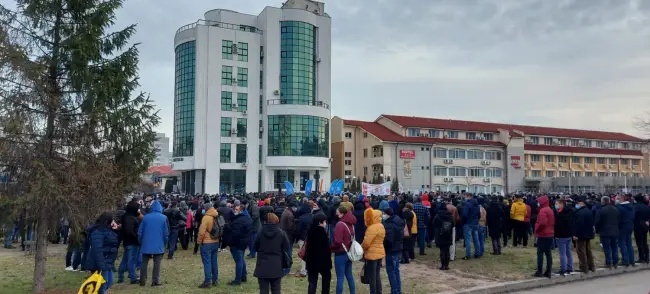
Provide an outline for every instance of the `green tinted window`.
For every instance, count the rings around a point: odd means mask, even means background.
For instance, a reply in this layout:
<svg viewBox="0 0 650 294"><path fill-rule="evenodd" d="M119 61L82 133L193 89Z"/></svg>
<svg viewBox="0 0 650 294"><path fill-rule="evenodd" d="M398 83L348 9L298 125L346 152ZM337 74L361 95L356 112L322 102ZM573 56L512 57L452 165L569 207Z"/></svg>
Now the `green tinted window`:
<svg viewBox="0 0 650 294"><path fill-rule="evenodd" d="M222 65L222 85L232 85L233 75L233 70L232 66L228 66Z"/></svg>
<svg viewBox="0 0 650 294"><path fill-rule="evenodd" d="M237 137L246 137L247 129L247 119L243 118L238 118L237 121Z"/></svg>
<svg viewBox="0 0 650 294"><path fill-rule="evenodd" d="M232 122L232 118L228 117L222 117L221 120L221 137L229 137L231 136Z"/></svg>
<svg viewBox="0 0 650 294"><path fill-rule="evenodd" d="M222 91L221 94L221 110L224 111L231 111L233 102L232 99L232 92Z"/></svg>
<svg viewBox="0 0 650 294"><path fill-rule="evenodd" d="M268 156L306 156L329 157L329 120L325 118L303 115L272 115L268 117Z"/></svg>
<svg viewBox="0 0 650 294"><path fill-rule="evenodd" d="M231 161L231 144L229 143L221 143L220 148L220 162L225 163L230 163Z"/></svg>
<svg viewBox="0 0 650 294"><path fill-rule="evenodd" d="M174 107L174 123L173 146L173 157L193 156L194 131L195 71L195 60L196 56L195 45L195 40L178 45L175 49L175 84Z"/></svg>
<svg viewBox="0 0 650 294"><path fill-rule="evenodd" d="M285 21L281 23L281 67L280 74L281 100L283 104L313 104L315 101L315 65L316 43L316 28L312 25L307 23L295 21Z"/></svg>
<svg viewBox="0 0 650 294"><path fill-rule="evenodd" d="M233 58L233 53L232 49L233 45L233 42L228 40L222 40L222 58L232 60Z"/></svg>
<svg viewBox="0 0 650 294"><path fill-rule="evenodd" d="M237 93L237 101L238 111L243 112L243 111L247 111L247 93Z"/></svg>
<svg viewBox="0 0 650 294"><path fill-rule="evenodd" d="M240 61L247 62L248 60L248 43L239 42L237 48L238 60Z"/></svg>
<svg viewBox="0 0 650 294"><path fill-rule="evenodd" d="M248 85L248 69L246 68L238 67L237 72L237 85L241 87L247 87Z"/></svg>
<svg viewBox="0 0 650 294"><path fill-rule="evenodd" d="M236 147L236 162L239 163L243 163L247 162L247 145L245 144L237 144Z"/></svg>

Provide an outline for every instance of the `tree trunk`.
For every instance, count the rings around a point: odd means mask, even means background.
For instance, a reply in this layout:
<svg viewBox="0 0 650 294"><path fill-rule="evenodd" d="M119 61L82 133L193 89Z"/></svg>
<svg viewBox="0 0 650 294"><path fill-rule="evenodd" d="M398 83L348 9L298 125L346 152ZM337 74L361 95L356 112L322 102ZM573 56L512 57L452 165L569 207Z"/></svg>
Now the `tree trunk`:
<svg viewBox="0 0 650 294"><path fill-rule="evenodd" d="M39 216L36 229L36 240L35 244L36 248L35 255L35 263L33 281L33 293L41 293L45 291L46 259L47 261L47 238L48 228L46 218L45 216Z"/></svg>

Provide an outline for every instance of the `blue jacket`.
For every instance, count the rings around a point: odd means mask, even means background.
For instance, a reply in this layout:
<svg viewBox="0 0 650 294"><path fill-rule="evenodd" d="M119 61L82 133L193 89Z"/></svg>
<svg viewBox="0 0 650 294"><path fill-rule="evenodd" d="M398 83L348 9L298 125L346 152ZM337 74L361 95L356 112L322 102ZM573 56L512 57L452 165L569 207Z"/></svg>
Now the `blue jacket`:
<svg viewBox="0 0 650 294"><path fill-rule="evenodd" d="M575 237L582 240L589 240L594 239L595 235L594 228L595 224L594 217L590 209L586 207L582 207L575 211L574 215L575 221Z"/></svg>
<svg viewBox="0 0 650 294"><path fill-rule="evenodd" d="M401 213L401 210L399 208L399 202L396 200L392 200L388 202L390 207L392 208L395 215L397 215Z"/></svg>
<svg viewBox="0 0 650 294"><path fill-rule="evenodd" d="M387 253L401 252L403 245L403 232L405 223L399 216L393 215L388 218L383 224L385 229L384 248Z"/></svg>
<svg viewBox="0 0 650 294"><path fill-rule="evenodd" d="M634 219L635 213L633 204L629 202L624 204L620 204L616 205L620 213L619 216L619 234L632 234L634 227Z"/></svg>
<svg viewBox="0 0 650 294"><path fill-rule="evenodd" d="M479 205L476 199L471 199L465 201L462 212L461 219L463 224L468 225L478 225L480 217L480 210Z"/></svg>
<svg viewBox="0 0 650 294"><path fill-rule="evenodd" d="M100 226L91 232L90 241L91 239L90 251L87 262L88 266L85 268L92 271L108 271L113 270L115 261L116 259L119 245L117 233L108 228L103 226Z"/></svg>
<svg viewBox="0 0 650 294"><path fill-rule="evenodd" d="M144 216L139 226L138 233L138 238L141 245L141 253L146 254L163 254L165 251L165 247L168 242L169 236L169 230L167 217L161 213L163 210L161 204L155 199L150 208L150 213Z"/></svg>

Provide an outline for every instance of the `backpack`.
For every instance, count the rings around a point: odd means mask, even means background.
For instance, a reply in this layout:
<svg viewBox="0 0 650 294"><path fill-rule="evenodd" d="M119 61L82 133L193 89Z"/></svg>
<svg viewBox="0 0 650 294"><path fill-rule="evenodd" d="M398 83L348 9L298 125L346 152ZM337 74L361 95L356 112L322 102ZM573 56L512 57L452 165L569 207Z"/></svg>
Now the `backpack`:
<svg viewBox="0 0 650 294"><path fill-rule="evenodd" d="M363 257L364 251L362 247L356 240L354 236L350 231L348 227L344 222L343 224L348 231L350 235L352 240L351 245L349 249L343 244L342 245L348 256L351 261L358 261L362 259ZM353 229L354 231L354 226Z"/></svg>
<svg viewBox="0 0 650 294"><path fill-rule="evenodd" d="M440 232L439 231L440 236L447 236L452 234L452 223L447 221L446 221L442 223L441 227Z"/></svg>
<svg viewBox="0 0 650 294"><path fill-rule="evenodd" d="M225 223L224 217L221 215L218 216L213 218L213 225L211 231L209 232L210 236L211 239L216 240L220 240L223 235Z"/></svg>

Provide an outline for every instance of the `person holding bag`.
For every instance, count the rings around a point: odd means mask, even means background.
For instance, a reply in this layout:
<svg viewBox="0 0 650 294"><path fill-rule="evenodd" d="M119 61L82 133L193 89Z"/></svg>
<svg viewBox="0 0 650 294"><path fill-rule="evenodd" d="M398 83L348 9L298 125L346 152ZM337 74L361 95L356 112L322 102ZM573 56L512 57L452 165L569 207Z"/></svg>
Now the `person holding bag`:
<svg viewBox="0 0 650 294"><path fill-rule="evenodd" d="M339 220L335 227L334 232L333 241L330 247L331 252L334 253L334 265L337 279L336 288L336 294L343 294L344 282L347 279L350 294L355 294L355 283L352 271L352 261L348 256L347 250L352 247L352 240L354 240L355 236L354 226L357 221L352 212L348 210L346 206L340 205L335 213Z"/></svg>
<svg viewBox="0 0 650 294"><path fill-rule="evenodd" d="M371 208L367 208L364 213L364 221L367 227L363 241L361 245L363 249L365 261L364 268L364 280L367 279L370 290L370 294L376 294L381 293L380 266L381 261L385 256L384 241L386 233L382 221L382 212L378 210L374 210Z"/></svg>

